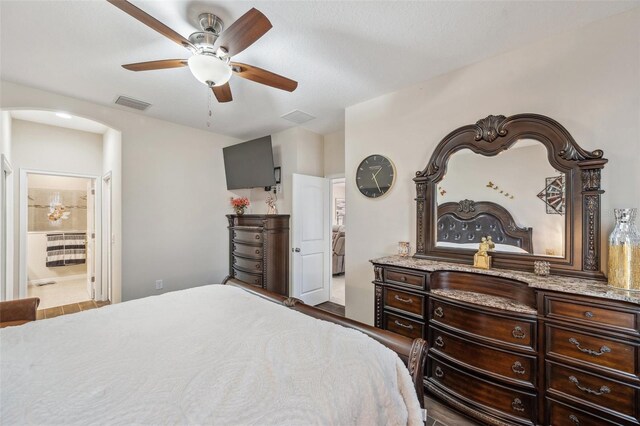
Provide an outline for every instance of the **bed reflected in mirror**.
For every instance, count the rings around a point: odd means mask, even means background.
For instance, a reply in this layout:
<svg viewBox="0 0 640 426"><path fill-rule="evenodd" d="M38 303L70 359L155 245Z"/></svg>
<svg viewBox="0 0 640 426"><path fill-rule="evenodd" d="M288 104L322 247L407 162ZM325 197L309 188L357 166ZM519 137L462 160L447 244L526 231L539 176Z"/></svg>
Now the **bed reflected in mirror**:
<svg viewBox="0 0 640 426"><path fill-rule="evenodd" d="M485 156L466 149L455 152L449 159L445 176L437 185L437 247L476 250L482 237L492 236L496 252L517 253L559 257L564 257L566 219L565 212L566 205L565 174L558 171L550 164L546 147L538 141L530 139L521 139L513 144L510 148L494 156Z"/></svg>

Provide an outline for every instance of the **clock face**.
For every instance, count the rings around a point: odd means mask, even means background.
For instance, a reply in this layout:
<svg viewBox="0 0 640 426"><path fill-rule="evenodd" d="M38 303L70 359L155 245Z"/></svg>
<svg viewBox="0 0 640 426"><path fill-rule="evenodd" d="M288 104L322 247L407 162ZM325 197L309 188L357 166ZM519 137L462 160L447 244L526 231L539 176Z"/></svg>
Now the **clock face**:
<svg viewBox="0 0 640 426"><path fill-rule="evenodd" d="M356 174L356 183L360 192L367 197L372 198L377 198L382 196L389 191L393 184L395 176L395 170L393 165L389 159L381 155L376 154L369 156L362 161L358 167Z"/></svg>

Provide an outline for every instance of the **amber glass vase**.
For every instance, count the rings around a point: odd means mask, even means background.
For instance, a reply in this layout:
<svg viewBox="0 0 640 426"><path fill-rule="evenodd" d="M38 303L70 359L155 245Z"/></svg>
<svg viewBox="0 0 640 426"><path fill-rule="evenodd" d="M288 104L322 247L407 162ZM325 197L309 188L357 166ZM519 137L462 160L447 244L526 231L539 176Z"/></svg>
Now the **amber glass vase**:
<svg viewBox="0 0 640 426"><path fill-rule="evenodd" d="M635 226L635 220L637 213L637 209L634 208L630 209L614 209L616 221L615 227L609 237L608 281L610 285L623 289L640 291L640 234Z"/></svg>

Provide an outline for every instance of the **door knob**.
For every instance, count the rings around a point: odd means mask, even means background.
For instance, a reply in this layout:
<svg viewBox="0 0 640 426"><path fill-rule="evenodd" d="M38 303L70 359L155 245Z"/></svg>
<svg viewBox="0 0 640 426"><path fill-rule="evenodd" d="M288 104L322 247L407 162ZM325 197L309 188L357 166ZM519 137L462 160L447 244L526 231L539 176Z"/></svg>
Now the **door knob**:
<svg viewBox="0 0 640 426"><path fill-rule="evenodd" d="M301 251L300 248L293 248L292 251L297 253Z"/></svg>

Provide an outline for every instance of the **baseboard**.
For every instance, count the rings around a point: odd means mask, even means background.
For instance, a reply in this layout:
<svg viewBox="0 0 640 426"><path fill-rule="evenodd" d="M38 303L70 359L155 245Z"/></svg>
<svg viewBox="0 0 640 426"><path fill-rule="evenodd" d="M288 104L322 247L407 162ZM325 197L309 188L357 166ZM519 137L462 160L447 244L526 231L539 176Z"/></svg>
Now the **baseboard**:
<svg viewBox="0 0 640 426"><path fill-rule="evenodd" d="M48 283L52 281L59 282L71 281L81 279L86 279L86 274L79 274L77 275L73 275L58 277L54 277L32 280L28 280L28 285L36 285Z"/></svg>

